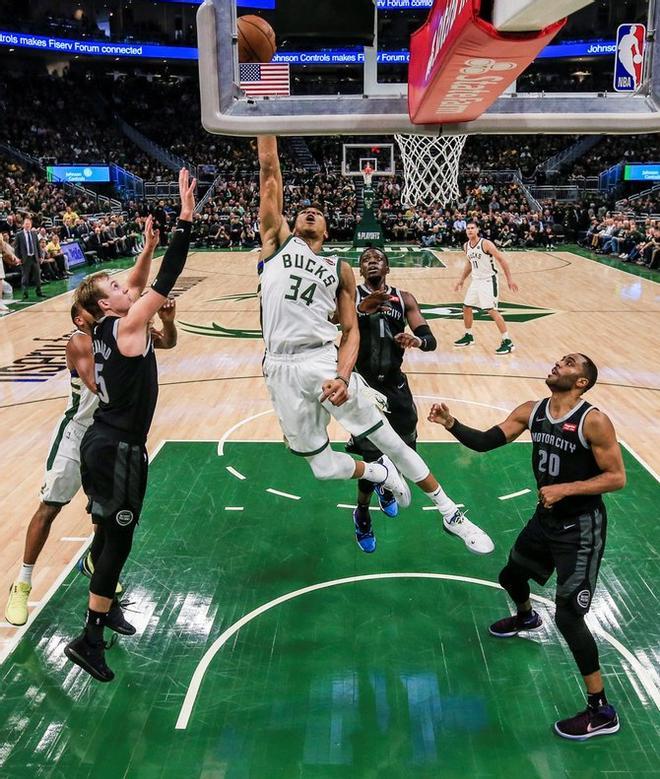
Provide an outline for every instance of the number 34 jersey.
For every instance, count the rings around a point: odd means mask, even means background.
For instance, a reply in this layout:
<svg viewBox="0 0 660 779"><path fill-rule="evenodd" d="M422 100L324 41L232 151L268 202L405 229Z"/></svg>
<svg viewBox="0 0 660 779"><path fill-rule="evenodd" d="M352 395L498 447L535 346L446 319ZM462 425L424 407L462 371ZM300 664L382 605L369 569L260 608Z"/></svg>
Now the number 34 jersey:
<svg viewBox="0 0 660 779"><path fill-rule="evenodd" d="M94 422L102 425L105 431L128 443L145 444L153 417L158 395L158 381L157 366L151 334L147 333L147 344L143 354L131 357L121 354L117 342L117 335L120 317L107 316L98 322L93 328L93 346L95 375L98 391L99 405L94 415Z"/></svg>
<svg viewBox="0 0 660 779"><path fill-rule="evenodd" d="M532 464L538 488L550 485L587 480L601 473L590 446L585 437L583 429L586 415L595 408L585 400L581 401L563 417L556 419L551 416L549 404L551 399L546 398L535 404L529 419L529 428L533 444ZM539 505L539 511L549 516L558 517L573 516L589 512L599 507L602 502L601 495L577 495L561 499L549 509L544 509Z"/></svg>
<svg viewBox="0 0 660 779"><path fill-rule="evenodd" d="M268 353L290 354L323 346L334 341L338 331L336 326L329 321L336 309L336 299L340 283L341 259L333 256L328 257L315 254L304 240L291 235L272 256L258 263L260 278L261 326Z"/></svg>

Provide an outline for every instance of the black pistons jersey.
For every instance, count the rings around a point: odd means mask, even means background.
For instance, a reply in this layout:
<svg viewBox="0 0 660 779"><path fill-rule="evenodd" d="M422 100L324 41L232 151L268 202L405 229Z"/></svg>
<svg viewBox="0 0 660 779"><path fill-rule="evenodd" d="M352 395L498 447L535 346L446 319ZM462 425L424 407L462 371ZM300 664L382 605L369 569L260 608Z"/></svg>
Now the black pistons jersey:
<svg viewBox="0 0 660 779"><path fill-rule="evenodd" d="M586 416L594 407L585 400L581 400L570 412L559 419L554 419L550 412L550 398L539 401L534 407L529 422L529 428L533 442L532 465L538 488L549 485L588 480L602 473L584 436L583 427ZM558 517L573 516L592 511L602 505L601 495L578 495L565 498L555 504L548 510L539 505L538 511L548 516Z"/></svg>
<svg viewBox="0 0 660 779"><path fill-rule="evenodd" d="M94 421L119 439L134 444L145 444L158 397L158 379L157 366L152 339L149 333L145 351L142 355L128 357L121 354L117 345L116 336L120 318L107 316L95 325L93 333L93 346L96 382L98 390L99 406L94 415Z"/></svg>
<svg viewBox="0 0 660 779"><path fill-rule="evenodd" d="M393 287L385 287L392 299L386 302L383 311L378 311L372 314L363 314L358 311L358 322L360 334L360 343L356 367L357 372L371 385L381 384L396 380L401 374L401 366L405 351L393 340L396 335L405 331L406 322L405 315L405 307L401 292ZM372 292L365 285L357 285L357 305Z"/></svg>

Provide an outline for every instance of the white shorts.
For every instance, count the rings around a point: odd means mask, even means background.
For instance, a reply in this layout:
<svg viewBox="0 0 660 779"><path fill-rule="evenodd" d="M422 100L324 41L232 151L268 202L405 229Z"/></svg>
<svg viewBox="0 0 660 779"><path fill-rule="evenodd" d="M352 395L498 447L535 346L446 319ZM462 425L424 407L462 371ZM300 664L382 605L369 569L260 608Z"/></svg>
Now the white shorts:
<svg viewBox="0 0 660 779"><path fill-rule="evenodd" d="M337 351L333 343L324 347L290 355L276 354L266 354L263 367L265 380L284 435L292 452L302 456L311 456L323 450L329 443L327 428L331 415L355 438L363 437L385 424L384 417L364 391L367 386L362 377L355 373L351 375L348 388L349 398L342 406L335 406L328 400L321 403L322 383L337 376Z"/></svg>
<svg viewBox="0 0 660 779"><path fill-rule="evenodd" d="M71 501L81 487L80 460L80 445L87 428L71 420L63 426L56 428L51 444L46 464L44 483L40 492L40 500L44 503L50 505L64 505Z"/></svg>
<svg viewBox="0 0 660 779"><path fill-rule="evenodd" d="M486 279L473 279L467 291L464 302L464 306L468 307L477 308L484 310L497 309L498 305L498 279L496 275Z"/></svg>

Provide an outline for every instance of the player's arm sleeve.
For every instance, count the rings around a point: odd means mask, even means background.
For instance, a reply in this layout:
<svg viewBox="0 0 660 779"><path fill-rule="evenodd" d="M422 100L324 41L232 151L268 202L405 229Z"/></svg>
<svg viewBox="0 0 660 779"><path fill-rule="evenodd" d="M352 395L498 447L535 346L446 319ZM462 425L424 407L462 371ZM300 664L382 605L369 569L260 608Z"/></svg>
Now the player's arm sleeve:
<svg viewBox="0 0 660 779"><path fill-rule="evenodd" d="M496 425L486 431L480 431L463 424L454 418L453 425L449 428L449 432L461 443L467 447L479 452L485 452L500 447L507 443L505 434L501 427Z"/></svg>
<svg viewBox="0 0 660 779"><path fill-rule="evenodd" d="M414 335L421 340L420 350L425 352L430 351L434 351L437 347L437 341L428 324L422 324L414 329Z"/></svg>
<svg viewBox="0 0 660 779"><path fill-rule="evenodd" d="M162 296L167 297L171 291L184 267L189 247L192 222L186 220L178 219L170 242L162 261L160 269L156 278L152 284L152 288Z"/></svg>

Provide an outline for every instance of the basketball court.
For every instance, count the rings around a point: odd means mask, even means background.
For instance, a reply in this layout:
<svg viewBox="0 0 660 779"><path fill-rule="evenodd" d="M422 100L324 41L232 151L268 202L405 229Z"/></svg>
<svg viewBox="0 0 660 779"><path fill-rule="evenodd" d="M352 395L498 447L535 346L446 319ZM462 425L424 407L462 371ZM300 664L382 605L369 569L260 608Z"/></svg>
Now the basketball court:
<svg viewBox="0 0 660 779"><path fill-rule="evenodd" d="M521 292L505 296L503 311L518 344L516 353L498 358L493 323L475 322L476 346L455 351L450 344L461 331L459 299L452 290L464 262L460 252L419 253L407 250L392 265L391 282L415 293L439 342L437 353L409 352L405 364L419 406L422 452L449 491L492 536L497 550L485 559L468 553L460 541L443 533L436 514L418 497L397 519L376 516L377 553L366 557L354 542L350 507L356 502L352 484L316 483L304 462L286 452L260 373L262 350L255 286L255 253L192 252L176 292L180 339L176 350L159 354L161 393L149 444L153 464L143 519L125 575L137 637L120 639L107 655L119 678L111 685L99 685L64 658L63 647L78 630L88 582L71 568L88 541L90 527L80 495L58 518L36 571L32 617L26 629L0 627L2 667L0 758L2 776L48 775L155 776L506 776L513 770L536 776L602 775L651 776L656 772L659 692L653 582L658 580L658 555L653 544L657 514L657 370L654 363L657 284L566 252L519 252L508 255ZM574 348L586 351L601 369L601 379L589 399L610 415L625 446L628 487L608 498L611 532L590 624L596 629L610 698L618 703L624 724L618 737L586 744L564 743L550 733L550 723L575 708L582 681L551 620L553 588L535 589L546 626L531 638L501 641L487 635L487 625L510 608L496 578L513 538L536 504L527 440L486 455L471 453L423 418L432 401L443 398L465 423L485 427L500 421L517 402L545 394L543 379L554 360ZM23 528L36 503L49 431L63 409L67 380L63 371L41 382L35 365L31 381L2 383L3 472L2 587L6 589L22 555ZM68 332L69 294L2 319L3 363L19 360ZM110 727L123 735L109 750L103 734ZM334 425L329 432L340 448L346 436ZM635 332L634 346L618 335Z"/></svg>
<svg viewBox="0 0 660 779"><path fill-rule="evenodd" d="M0 625L0 777L170 777L399 779L403 777L657 777L660 760L660 633L657 627L660 556L657 549L659 373L657 274L595 262L573 249L505 252L520 292L502 291L499 306L517 348L513 354L495 355L499 334L486 314L475 316L473 347L457 350L452 343L463 334L462 294L453 291L466 261L463 251L387 244L391 268L387 283L413 293L439 344L436 352L407 351L403 366L418 406L420 451L446 490L495 541L494 554L479 558L442 530L441 518L418 494L397 519L373 512L378 551L367 556L356 546L352 517L355 483L315 481L306 462L287 451L264 383L256 266L258 251L192 251L175 289L178 345L159 354L160 396L148 443L152 462L145 506L131 555L122 575L136 636L119 638L106 654L117 679L103 686L65 659L64 646L78 633L89 585L74 567L92 537L82 493L61 512L35 569L27 626ZM648 40L649 56L632 94L534 94L516 90L516 80L562 27L541 2L493 3L487 22L476 21L479 2L435 2L426 30L411 42L410 81L385 72L395 36L387 40L383 12L374 13L372 42L360 56L361 93L251 97L239 88L241 38L235 1L205 0L198 13L203 126L214 134L358 135L342 144L341 175L355 178L366 204L371 183L405 169L405 205L456 197L462 146L468 134L658 132L660 43ZM461 421L484 430L499 422L519 403L548 395L544 380L557 359L576 350L592 357L600 377L587 399L610 416L621 442L628 479L626 489L606 497L610 522L604 562L588 622L597 638L608 695L623 723L617 736L580 743L556 738L550 725L582 707L583 681L553 621L553 585L533 590L533 603L545 622L540 631L503 642L489 635L488 625L511 611L497 579L509 549L537 502L528 433L514 444L481 456L459 445L443 428L425 421L431 403L443 400ZM69 383L63 352L72 327L69 312L78 273L58 295L0 318L0 468L4 487L0 494L0 592L6 592L22 559L25 526L36 507L51 433L65 406ZM497 86L478 109L459 100L456 84L484 77ZM358 272L359 248L329 244L325 251L341 255ZM328 431L334 447L342 451L347 435L334 421ZM581 0L561 0L564 15L587 4ZM128 261L116 263L111 272L125 277ZM523 10L497 17L503 4ZM312 40L309 55L323 53Z"/></svg>

